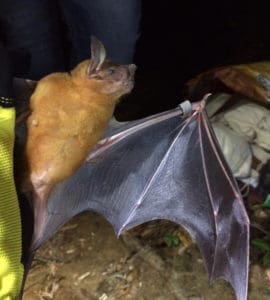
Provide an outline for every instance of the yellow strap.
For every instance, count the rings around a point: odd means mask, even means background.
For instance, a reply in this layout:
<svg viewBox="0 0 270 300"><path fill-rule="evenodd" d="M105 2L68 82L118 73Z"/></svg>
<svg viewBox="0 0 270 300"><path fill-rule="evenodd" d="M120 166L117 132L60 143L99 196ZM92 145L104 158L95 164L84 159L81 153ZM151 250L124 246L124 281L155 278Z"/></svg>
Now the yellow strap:
<svg viewBox="0 0 270 300"><path fill-rule="evenodd" d="M14 108L2 108L0 105L0 300L6 300L15 299L19 293L21 285L23 273L23 267L20 262L21 258L21 247L22 243L21 238L21 223L19 207L15 187L13 173L13 156L14 134L15 112Z"/></svg>

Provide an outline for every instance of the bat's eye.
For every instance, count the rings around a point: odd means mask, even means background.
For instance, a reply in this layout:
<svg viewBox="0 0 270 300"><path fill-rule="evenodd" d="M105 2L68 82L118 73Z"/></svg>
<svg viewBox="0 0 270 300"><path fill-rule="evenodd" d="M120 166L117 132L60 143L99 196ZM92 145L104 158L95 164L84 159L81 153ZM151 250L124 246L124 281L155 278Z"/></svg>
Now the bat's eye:
<svg viewBox="0 0 270 300"><path fill-rule="evenodd" d="M113 68L108 68L107 70L109 75L113 75L115 73L115 69Z"/></svg>

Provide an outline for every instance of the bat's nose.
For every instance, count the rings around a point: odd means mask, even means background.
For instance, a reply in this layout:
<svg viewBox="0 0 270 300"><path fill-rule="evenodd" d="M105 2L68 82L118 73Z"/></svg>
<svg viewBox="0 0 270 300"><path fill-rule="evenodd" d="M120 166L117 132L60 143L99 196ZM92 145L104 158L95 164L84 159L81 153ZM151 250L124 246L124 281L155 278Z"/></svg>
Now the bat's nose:
<svg viewBox="0 0 270 300"><path fill-rule="evenodd" d="M134 76L135 72L137 68L138 67L134 64L130 64L129 63L128 68L130 75Z"/></svg>

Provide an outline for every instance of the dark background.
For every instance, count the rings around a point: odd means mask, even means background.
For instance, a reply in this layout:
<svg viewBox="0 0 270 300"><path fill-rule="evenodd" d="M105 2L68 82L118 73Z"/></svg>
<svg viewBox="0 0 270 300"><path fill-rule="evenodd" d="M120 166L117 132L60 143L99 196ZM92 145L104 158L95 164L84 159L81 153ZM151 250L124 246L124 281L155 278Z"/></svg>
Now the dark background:
<svg viewBox="0 0 270 300"><path fill-rule="evenodd" d="M141 32L136 49L135 62L138 67L135 88L132 95L117 108L123 119L139 117L167 109L176 105L182 100L184 83L201 72L217 66L266 60L270 59L270 3L266 1L215 1L182 1L178 0L156 1L144 0L142 9Z"/></svg>

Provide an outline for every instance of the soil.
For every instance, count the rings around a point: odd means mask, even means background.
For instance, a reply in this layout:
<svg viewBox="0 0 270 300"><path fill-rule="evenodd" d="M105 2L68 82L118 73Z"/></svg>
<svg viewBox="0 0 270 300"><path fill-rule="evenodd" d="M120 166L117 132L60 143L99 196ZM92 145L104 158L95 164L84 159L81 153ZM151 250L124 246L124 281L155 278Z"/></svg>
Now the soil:
<svg viewBox="0 0 270 300"><path fill-rule="evenodd" d="M185 300L220 299L231 300L235 299L232 288L226 282L220 279L210 286L200 253L182 230L174 224L166 221L160 221L150 222L128 232L118 239L115 235L110 224L97 214L93 213L83 213L64 226L54 237L38 250L27 280L24 296L24 300L40 299L44 300L55 299L68 299L72 300L89 299L97 300L132 299L152 300L175 299ZM249 299L268 300L270 297L266 292L270 284L270 269L264 268L258 264L251 264L250 272ZM164 236L166 232L176 232L181 241L178 245L168 247L164 242Z"/></svg>

